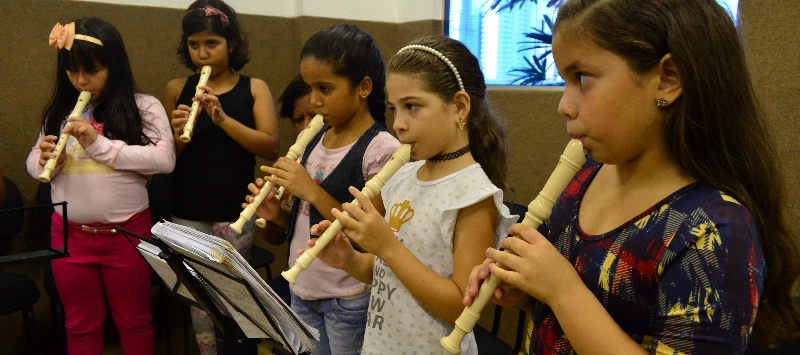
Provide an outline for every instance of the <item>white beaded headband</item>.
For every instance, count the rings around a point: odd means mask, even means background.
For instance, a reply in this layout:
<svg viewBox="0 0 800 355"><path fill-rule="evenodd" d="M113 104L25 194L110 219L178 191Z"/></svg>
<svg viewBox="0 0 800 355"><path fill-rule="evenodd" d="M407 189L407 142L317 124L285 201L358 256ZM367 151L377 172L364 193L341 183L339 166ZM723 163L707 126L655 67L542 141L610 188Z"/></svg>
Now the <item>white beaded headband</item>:
<svg viewBox="0 0 800 355"><path fill-rule="evenodd" d="M416 49L428 52L433 54L443 61L452 71L454 74L458 83L460 90L465 91L462 80L456 67L451 62L448 58L438 51L430 47L421 45L409 45L400 49L397 54L409 49Z"/></svg>

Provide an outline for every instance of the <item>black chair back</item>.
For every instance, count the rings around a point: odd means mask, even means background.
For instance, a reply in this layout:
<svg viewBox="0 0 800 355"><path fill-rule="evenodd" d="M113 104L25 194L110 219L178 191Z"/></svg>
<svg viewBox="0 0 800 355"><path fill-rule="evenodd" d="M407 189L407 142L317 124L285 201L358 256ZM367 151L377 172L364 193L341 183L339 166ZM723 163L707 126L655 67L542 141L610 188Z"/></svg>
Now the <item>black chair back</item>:
<svg viewBox="0 0 800 355"><path fill-rule="evenodd" d="M3 210L23 207L23 203L21 194L16 184L11 180L4 176L3 180L6 190L7 198L0 206L0 241L7 241L17 236L22 230L24 223L24 212L23 210L7 212Z"/></svg>

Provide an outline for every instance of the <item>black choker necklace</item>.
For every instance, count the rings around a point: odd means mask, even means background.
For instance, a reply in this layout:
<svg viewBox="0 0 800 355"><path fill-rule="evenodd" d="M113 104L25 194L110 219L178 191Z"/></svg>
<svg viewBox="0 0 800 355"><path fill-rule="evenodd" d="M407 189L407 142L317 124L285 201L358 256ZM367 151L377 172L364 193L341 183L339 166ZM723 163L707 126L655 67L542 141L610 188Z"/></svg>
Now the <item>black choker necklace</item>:
<svg viewBox="0 0 800 355"><path fill-rule="evenodd" d="M439 162L451 160L455 159L465 154L470 151L469 145L468 145L454 152L444 154L436 155L426 160L434 162Z"/></svg>

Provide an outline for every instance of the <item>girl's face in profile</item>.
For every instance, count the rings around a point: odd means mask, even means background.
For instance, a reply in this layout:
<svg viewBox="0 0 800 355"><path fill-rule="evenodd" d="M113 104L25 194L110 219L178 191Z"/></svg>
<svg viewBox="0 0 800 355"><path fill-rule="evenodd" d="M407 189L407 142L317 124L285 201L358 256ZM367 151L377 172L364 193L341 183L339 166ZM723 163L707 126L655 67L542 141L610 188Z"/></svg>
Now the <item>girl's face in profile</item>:
<svg viewBox="0 0 800 355"><path fill-rule="evenodd" d="M444 101L437 95L424 89L426 85L415 75L396 73L391 73L387 76L386 85L388 107L394 114L393 128L397 133L398 138L402 143L412 145L411 156L419 160L427 159L438 154L453 152L461 148L458 143L458 119L450 105Z"/></svg>
<svg viewBox="0 0 800 355"><path fill-rule="evenodd" d="M567 129L570 136L581 140L584 147L594 159L604 163L613 164L623 163L636 158L654 145L663 143L661 121L661 115L656 104L658 81L658 76L655 71L642 74L633 72L623 58L614 53L599 47L583 35L576 35L565 29L555 33L553 40L553 56L560 75L566 81L566 87L558 108L560 113L567 118Z"/></svg>
<svg viewBox="0 0 800 355"><path fill-rule="evenodd" d="M334 73L333 68L330 63L318 60L312 56L302 59L300 65L300 73L303 79L311 89L309 97L311 108L314 113L323 115L323 120L326 125L336 126L346 122L356 115L362 107L362 100L367 100L359 97L357 88L353 86L347 78Z"/></svg>

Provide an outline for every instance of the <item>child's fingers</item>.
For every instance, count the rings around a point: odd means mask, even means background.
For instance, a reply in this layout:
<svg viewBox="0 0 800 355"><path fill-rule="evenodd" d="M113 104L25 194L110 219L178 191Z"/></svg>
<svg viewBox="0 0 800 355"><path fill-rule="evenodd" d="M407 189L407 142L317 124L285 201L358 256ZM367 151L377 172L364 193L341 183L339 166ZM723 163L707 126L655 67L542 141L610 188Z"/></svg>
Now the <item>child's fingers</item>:
<svg viewBox="0 0 800 355"><path fill-rule="evenodd" d="M175 126L181 126L185 125L186 122L188 122L188 114L187 114L183 111L174 111L173 118L171 121L174 127Z"/></svg>
<svg viewBox="0 0 800 355"><path fill-rule="evenodd" d="M284 157L281 157L275 162L271 168L280 171L289 171L290 167L292 166L288 164L289 159ZM267 172L269 171L265 170L263 171Z"/></svg>
<svg viewBox="0 0 800 355"><path fill-rule="evenodd" d="M77 136L81 135L85 133L84 127L81 125L79 125L73 124L71 127L72 132L71 135L76 136Z"/></svg>
<svg viewBox="0 0 800 355"><path fill-rule="evenodd" d="M477 265L472 269L468 278L467 295L473 297L477 296L477 290L483 280L478 277L479 272L483 265Z"/></svg>
<svg viewBox="0 0 800 355"><path fill-rule="evenodd" d="M504 296L504 292L502 288L500 287L499 287L495 289L494 294L494 298L498 300L502 300Z"/></svg>
<svg viewBox="0 0 800 355"><path fill-rule="evenodd" d="M339 210L340 209L333 208L331 211L335 218L343 225L342 229L346 229L353 230L354 227L357 226L358 222L352 218L347 214ZM348 236L352 236L352 234L348 234Z"/></svg>
<svg viewBox="0 0 800 355"><path fill-rule="evenodd" d="M472 303L472 299L478 295L480 287L490 273L488 268L490 264L494 263L494 260L488 258L481 264L476 266L470 271L470 275L468 277L468 283L466 293L463 301L465 305L469 305Z"/></svg>
<svg viewBox="0 0 800 355"><path fill-rule="evenodd" d="M365 212L370 213L375 210L375 209L371 202L369 198L354 187L350 186L348 190L351 194L351 195L355 197L357 201L359 201L360 206Z"/></svg>
<svg viewBox="0 0 800 355"><path fill-rule="evenodd" d="M283 156L284 157L280 157L276 162L277 165L277 163L286 164L290 166L293 165L300 165L300 164L296 162L296 160Z"/></svg>
<svg viewBox="0 0 800 355"><path fill-rule="evenodd" d="M541 246L538 240L533 240L532 244L525 240L523 240L517 237L504 238L506 239L501 240L500 245L504 250L507 250L514 254L526 259L535 257L534 252L535 249Z"/></svg>
<svg viewBox="0 0 800 355"><path fill-rule="evenodd" d="M491 267L491 274L502 282L512 285L517 285L516 281L520 275L516 272L511 270L506 270L501 268L494 263Z"/></svg>
<svg viewBox="0 0 800 355"><path fill-rule="evenodd" d="M347 203L342 204L342 210L348 213L354 219L359 221L363 220L366 214L360 207L355 205L355 204L347 202Z"/></svg>
<svg viewBox="0 0 800 355"><path fill-rule="evenodd" d="M247 187L251 194L257 195L260 191L260 189L256 187L256 185L252 183L249 183ZM258 179L257 182L258 184ZM263 185L263 180L262 183ZM259 186L261 186L260 184Z"/></svg>
<svg viewBox="0 0 800 355"><path fill-rule="evenodd" d="M276 175L269 175L271 176L266 176L264 177L265 183L272 183L272 186L275 187L282 186L286 186L286 180ZM287 189L288 191L288 186Z"/></svg>
<svg viewBox="0 0 800 355"><path fill-rule="evenodd" d="M513 270L519 270L523 268L524 260L523 258L517 255L504 251L497 250L493 248L489 248L487 251L487 256L495 260L506 268ZM492 269L497 265L492 265L491 267ZM519 241L523 243L523 241Z"/></svg>
<svg viewBox="0 0 800 355"><path fill-rule="evenodd" d="M198 85L197 88L204 91L205 93L210 95L214 95L213 89L210 87L206 85Z"/></svg>
<svg viewBox="0 0 800 355"><path fill-rule="evenodd" d="M311 227L311 231L310 231L312 235L316 235L318 236L324 233L328 228L331 225L330 221L324 220L319 223Z"/></svg>
<svg viewBox="0 0 800 355"><path fill-rule="evenodd" d="M271 167L263 166L261 170L269 175L274 175L278 177L283 177L283 174L285 174L285 170L280 169L278 164L277 163Z"/></svg>
<svg viewBox="0 0 800 355"><path fill-rule="evenodd" d="M39 147L42 152L42 154L45 154L46 152L54 150L56 146L54 143L44 141L39 144Z"/></svg>
<svg viewBox="0 0 800 355"><path fill-rule="evenodd" d="M508 229L509 234L520 238L530 244L534 244L541 241L542 239L546 240L535 228L521 224L514 224Z"/></svg>
<svg viewBox="0 0 800 355"><path fill-rule="evenodd" d="M202 94L194 97L193 100L198 101L199 101L203 104L208 105L214 105L218 103L218 97L214 95L209 94L205 93L207 94Z"/></svg>

